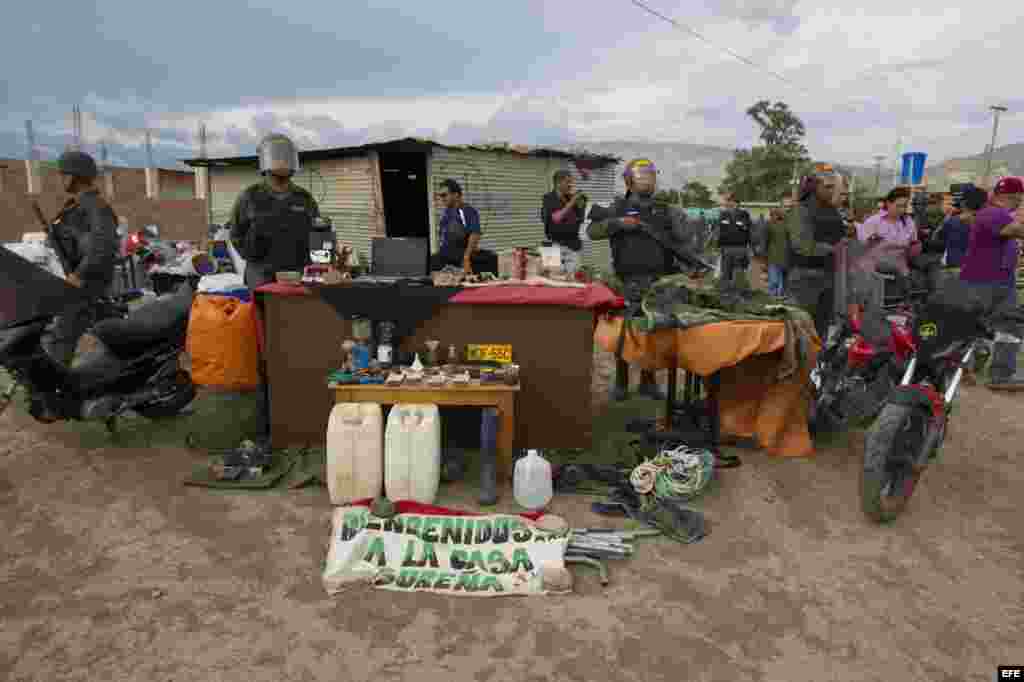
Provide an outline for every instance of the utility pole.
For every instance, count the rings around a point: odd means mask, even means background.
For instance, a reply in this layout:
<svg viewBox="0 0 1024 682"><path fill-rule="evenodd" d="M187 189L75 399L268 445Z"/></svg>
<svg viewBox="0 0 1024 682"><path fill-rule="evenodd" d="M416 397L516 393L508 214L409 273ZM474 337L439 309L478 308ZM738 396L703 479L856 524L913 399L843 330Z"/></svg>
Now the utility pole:
<svg viewBox="0 0 1024 682"><path fill-rule="evenodd" d="M987 151L985 179L984 186L989 189L991 183L991 174L993 158L998 128L1000 114L1007 111L1007 107L996 105L988 107L994 112L992 139Z"/></svg>
<svg viewBox="0 0 1024 682"><path fill-rule="evenodd" d="M39 152L36 143L32 120L26 120L25 124L28 147L28 157L25 162L28 193L32 195L41 193L42 182L39 170Z"/></svg>
<svg viewBox="0 0 1024 682"><path fill-rule="evenodd" d="M885 155L875 155L874 157L876 164L876 174L875 193L877 196L880 192L880 185L882 164L885 159Z"/></svg>

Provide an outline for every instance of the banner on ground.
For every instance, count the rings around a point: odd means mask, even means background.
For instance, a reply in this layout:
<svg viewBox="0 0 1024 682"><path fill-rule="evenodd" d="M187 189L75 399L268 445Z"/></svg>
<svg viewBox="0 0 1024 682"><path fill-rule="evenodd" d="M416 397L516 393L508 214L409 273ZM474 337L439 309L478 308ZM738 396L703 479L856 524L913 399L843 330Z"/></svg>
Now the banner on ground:
<svg viewBox="0 0 1024 682"><path fill-rule="evenodd" d="M349 506L336 509L333 514L332 531L323 577L324 586L329 594L336 594L349 583L370 582L377 588L399 591L419 591L464 596L545 595L541 566L563 566L569 536L544 531L525 517L513 515L449 515L426 513L402 513L388 519L377 518L367 507Z"/></svg>

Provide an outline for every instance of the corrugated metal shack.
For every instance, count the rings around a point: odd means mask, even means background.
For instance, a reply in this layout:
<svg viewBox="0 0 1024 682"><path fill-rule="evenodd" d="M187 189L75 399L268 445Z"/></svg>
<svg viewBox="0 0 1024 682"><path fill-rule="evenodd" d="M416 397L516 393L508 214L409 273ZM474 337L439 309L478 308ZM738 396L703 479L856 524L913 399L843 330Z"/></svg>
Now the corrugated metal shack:
<svg viewBox="0 0 1024 682"><path fill-rule="evenodd" d="M428 140L410 138L361 146L299 152L302 168L294 181L309 190L318 201L322 214L330 218L340 239L368 257L372 237L429 237L434 251L437 247L440 206L435 195L445 178L455 178L463 187L466 201L480 212L483 231L481 246L499 252L519 246L537 246L544 238L540 215L541 197L552 188L552 173L561 168L573 172L579 189L601 206L612 203L616 190L617 157L505 145L483 146L447 146ZM213 223L224 224L240 191L259 180L257 156L242 157L185 160L190 167L208 168L209 196ZM603 269L610 266L610 253L607 242L586 243L584 263Z"/></svg>

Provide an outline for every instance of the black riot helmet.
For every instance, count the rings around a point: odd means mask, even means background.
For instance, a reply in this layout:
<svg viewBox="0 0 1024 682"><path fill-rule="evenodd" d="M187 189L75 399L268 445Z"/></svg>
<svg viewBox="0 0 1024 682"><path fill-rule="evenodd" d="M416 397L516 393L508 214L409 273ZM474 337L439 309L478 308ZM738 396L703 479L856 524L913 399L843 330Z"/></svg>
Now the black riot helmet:
<svg viewBox="0 0 1024 682"><path fill-rule="evenodd" d="M58 168L60 173L75 177L93 179L99 175L98 167L95 161L89 154L79 151L66 151L58 158Z"/></svg>

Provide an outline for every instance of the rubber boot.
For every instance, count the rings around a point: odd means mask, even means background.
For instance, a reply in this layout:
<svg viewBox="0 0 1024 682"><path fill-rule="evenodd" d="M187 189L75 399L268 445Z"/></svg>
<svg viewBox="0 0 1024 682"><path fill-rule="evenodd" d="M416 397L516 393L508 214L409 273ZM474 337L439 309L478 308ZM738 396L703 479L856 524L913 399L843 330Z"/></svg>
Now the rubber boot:
<svg viewBox="0 0 1024 682"><path fill-rule="evenodd" d="M991 390L1012 391L1019 391L1024 390L1024 378L1016 374L1017 357L1020 347L1019 343L997 341L993 346L990 374L991 378L988 386Z"/></svg>
<svg viewBox="0 0 1024 682"><path fill-rule="evenodd" d="M666 393L658 386L656 378L655 372L647 370L641 372L640 382L637 393L646 397L658 400L665 400L667 397Z"/></svg>
<svg viewBox="0 0 1024 682"><path fill-rule="evenodd" d="M629 365L618 357L616 360L615 375L614 381L609 390L610 401L621 402L628 398L629 376Z"/></svg>
<svg viewBox="0 0 1024 682"><path fill-rule="evenodd" d="M479 503L483 506L490 506L496 504L498 498L497 491L497 444L498 412L497 408L484 408L482 412L481 431L481 441L480 486Z"/></svg>
<svg viewBox="0 0 1024 682"><path fill-rule="evenodd" d="M447 483L459 481L463 479L465 468L465 455L461 448L453 446L448 446L443 450L441 476L442 481Z"/></svg>

